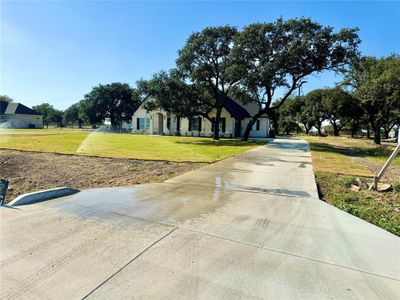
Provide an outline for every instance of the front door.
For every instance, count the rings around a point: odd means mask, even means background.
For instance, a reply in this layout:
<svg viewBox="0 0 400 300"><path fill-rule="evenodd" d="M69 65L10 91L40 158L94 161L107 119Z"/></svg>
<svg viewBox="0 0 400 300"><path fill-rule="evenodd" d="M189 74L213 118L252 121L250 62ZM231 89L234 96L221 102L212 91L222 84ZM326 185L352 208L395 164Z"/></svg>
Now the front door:
<svg viewBox="0 0 400 300"><path fill-rule="evenodd" d="M163 116L162 114L158 114L158 134L163 134Z"/></svg>
<svg viewBox="0 0 400 300"><path fill-rule="evenodd" d="M177 129L176 129L178 134L180 134L180 117L177 117Z"/></svg>
<svg viewBox="0 0 400 300"><path fill-rule="evenodd" d="M241 120L235 120L235 131L234 136L236 137L240 137L241 135Z"/></svg>

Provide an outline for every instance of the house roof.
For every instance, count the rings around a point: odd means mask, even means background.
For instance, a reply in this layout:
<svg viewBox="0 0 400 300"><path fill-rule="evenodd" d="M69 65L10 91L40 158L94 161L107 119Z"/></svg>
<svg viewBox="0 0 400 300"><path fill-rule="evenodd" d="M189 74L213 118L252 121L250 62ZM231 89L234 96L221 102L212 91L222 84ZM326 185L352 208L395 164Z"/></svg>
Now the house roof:
<svg viewBox="0 0 400 300"><path fill-rule="evenodd" d="M224 97L222 93L220 93L221 101L222 99L223 106L231 115L234 119L241 120L247 118L251 118L251 116L247 110L241 106L238 102L227 96ZM137 108L135 111L140 107L147 101L151 99L152 98L147 98L149 99L144 100Z"/></svg>
<svg viewBox="0 0 400 300"><path fill-rule="evenodd" d="M245 118L249 118L251 117L247 110L245 109L239 104L234 100L227 96L226 95L224 99L222 102L225 108L232 116L233 117L238 120L241 120ZM223 96L221 93L220 95L221 99Z"/></svg>
<svg viewBox="0 0 400 300"><path fill-rule="evenodd" d="M4 101L0 101L0 114L4 114L7 108L8 104L8 102Z"/></svg>
<svg viewBox="0 0 400 300"><path fill-rule="evenodd" d="M4 101L0 101L0 114L16 114L35 115L41 115L41 114L24 105L20 103L10 102Z"/></svg>

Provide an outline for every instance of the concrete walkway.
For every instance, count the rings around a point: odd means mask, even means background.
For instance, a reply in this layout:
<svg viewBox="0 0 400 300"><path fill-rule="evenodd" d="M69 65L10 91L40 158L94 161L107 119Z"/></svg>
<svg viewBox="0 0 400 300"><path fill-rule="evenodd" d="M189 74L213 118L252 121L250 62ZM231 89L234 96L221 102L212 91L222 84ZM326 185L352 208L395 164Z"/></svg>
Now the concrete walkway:
<svg viewBox="0 0 400 300"><path fill-rule="evenodd" d="M400 239L392 234L326 204L318 199L308 146L303 140L275 140L266 145L180 176L163 183L120 188L92 189L61 199L13 208L1 208L0 299L244 299L400 299Z"/></svg>

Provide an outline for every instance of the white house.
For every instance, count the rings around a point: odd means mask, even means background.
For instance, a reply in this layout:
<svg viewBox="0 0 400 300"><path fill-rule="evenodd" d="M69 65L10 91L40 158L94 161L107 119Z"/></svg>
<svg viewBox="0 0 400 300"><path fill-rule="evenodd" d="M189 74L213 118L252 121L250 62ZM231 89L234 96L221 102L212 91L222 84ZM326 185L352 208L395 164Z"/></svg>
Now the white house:
<svg viewBox="0 0 400 300"><path fill-rule="evenodd" d="M0 101L0 128L43 128L43 115L31 109L20 103L10 102L4 101Z"/></svg>
<svg viewBox="0 0 400 300"><path fill-rule="evenodd" d="M132 133L165 135L200 136L212 136L213 132L212 123L207 119L203 117L195 117L190 119L186 118L178 118L175 114L161 110L146 111L144 107L145 100L135 112L132 118ZM250 119L251 115L255 114L258 110L258 106L256 103L242 104L230 98L226 98L224 102L224 106L221 113L220 132L220 137L241 137ZM269 120L266 116L262 116L255 123L250 133L250 137L269 137ZM211 117L215 116L215 111L210 114Z"/></svg>

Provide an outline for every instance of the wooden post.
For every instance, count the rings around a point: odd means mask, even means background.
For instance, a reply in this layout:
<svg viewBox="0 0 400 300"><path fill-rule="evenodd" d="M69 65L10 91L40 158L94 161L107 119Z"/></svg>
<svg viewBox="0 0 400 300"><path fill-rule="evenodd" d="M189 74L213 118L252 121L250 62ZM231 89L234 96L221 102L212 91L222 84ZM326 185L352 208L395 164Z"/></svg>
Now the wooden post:
<svg viewBox="0 0 400 300"><path fill-rule="evenodd" d="M378 189L378 185L379 181L383 175L394 159L398 154L400 151L400 137L398 137L398 144L397 146L389 158L384 165L380 171L374 178L374 183L372 187L376 190ZM399 134L400 132L400 127L399 129Z"/></svg>
<svg viewBox="0 0 400 300"><path fill-rule="evenodd" d="M398 140L399 141L397 141L399 145L400 143L400 123L398 126L398 138L397 136Z"/></svg>

